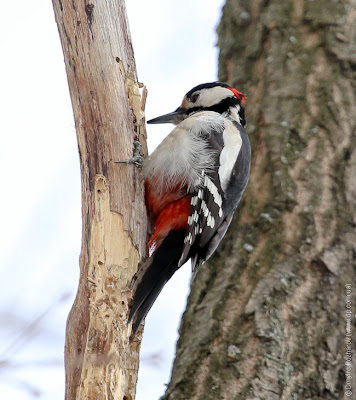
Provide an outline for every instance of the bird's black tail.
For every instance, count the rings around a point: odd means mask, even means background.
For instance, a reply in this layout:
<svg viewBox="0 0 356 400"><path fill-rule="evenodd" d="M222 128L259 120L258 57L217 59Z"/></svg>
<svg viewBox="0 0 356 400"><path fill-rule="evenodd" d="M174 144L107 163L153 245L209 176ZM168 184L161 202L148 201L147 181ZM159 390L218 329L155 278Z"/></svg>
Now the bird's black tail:
<svg viewBox="0 0 356 400"><path fill-rule="evenodd" d="M145 271L141 279L137 285L134 295L132 305L129 316L129 322L135 317L132 329L132 335L135 336L142 321L146 316L162 289L167 282L178 268L178 263L182 253L185 231L172 231L164 240L142 267Z"/></svg>

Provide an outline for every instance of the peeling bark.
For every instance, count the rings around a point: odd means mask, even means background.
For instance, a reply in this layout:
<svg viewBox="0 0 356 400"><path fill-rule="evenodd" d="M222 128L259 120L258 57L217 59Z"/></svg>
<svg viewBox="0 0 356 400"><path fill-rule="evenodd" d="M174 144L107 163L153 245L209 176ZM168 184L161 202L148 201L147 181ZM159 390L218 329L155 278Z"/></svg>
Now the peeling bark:
<svg viewBox="0 0 356 400"><path fill-rule="evenodd" d="M124 160L132 157L134 139L141 141L145 150L144 112L136 76L136 70L125 8L124 0L108 0L104 2L77 2L69 0L53 0L53 4L63 49L76 127L80 156L82 187L82 205L83 231L78 292L67 322L65 357L66 379L66 399L120 399L131 400L135 398L140 340L129 341L130 329L127 325L128 304L132 295L129 284L145 251L147 225L143 189L143 179L139 170L132 165L114 164L119 160Z"/></svg>
<svg viewBox="0 0 356 400"><path fill-rule="evenodd" d="M345 389L346 379L345 353L348 345L346 334L346 284L352 284L351 297L354 312L356 301L356 88L356 3L352 0L336 1L278 0L227 0L218 30L220 54L218 77L247 94L247 127L253 150L251 179L242 203L229 231L212 259L201 267L193 283L186 311L181 324L179 341L171 379L163 400L200 399L269 399L346 399ZM356 331L351 338L352 346L356 350ZM356 392L355 371L353 367L353 392ZM355 327L355 319L352 313L351 324Z"/></svg>

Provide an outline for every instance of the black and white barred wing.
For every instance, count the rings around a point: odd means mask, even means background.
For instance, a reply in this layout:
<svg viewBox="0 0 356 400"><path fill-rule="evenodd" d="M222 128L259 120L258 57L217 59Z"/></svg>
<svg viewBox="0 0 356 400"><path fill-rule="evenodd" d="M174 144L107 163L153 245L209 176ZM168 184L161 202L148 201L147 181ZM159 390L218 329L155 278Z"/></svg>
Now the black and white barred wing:
<svg viewBox="0 0 356 400"><path fill-rule="evenodd" d="M210 243L216 234L217 231L224 221L225 217L223 209L223 192L220 183L218 172L219 147L213 135L209 136L209 143L211 147L216 149L217 162L208 170L202 169L199 184L195 186L191 194L190 212L189 214L182 255L179 263L179 267L191 256L193 270L213 252L209 252Z"/></svg>
<svg viewBox="0 0 356 400"><path fill-rule="evenodd" d="M231 222L235 210L247 185L250 167L251 153L248 137L242 126L237 123L226 121L222 127L216 126L208 131L200 132L207 142L208 147L217 154L212 168L201 169L199 183L191 189L191 203L183 251L179 264L180 267L191 256L193 271L203 262L211 256L217 247Z"/></svg>

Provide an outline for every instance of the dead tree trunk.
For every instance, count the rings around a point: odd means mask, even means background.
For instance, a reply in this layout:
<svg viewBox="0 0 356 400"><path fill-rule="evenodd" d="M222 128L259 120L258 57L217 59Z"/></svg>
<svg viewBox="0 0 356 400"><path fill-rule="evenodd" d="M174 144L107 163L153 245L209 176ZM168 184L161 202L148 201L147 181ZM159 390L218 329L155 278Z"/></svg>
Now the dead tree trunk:
<svg viewBox="0 0 356 400"><path fill-rule="evenodd" d="M346 313L356 302L356 61L356 5L354 0L332 1L280 0L227 0L218 32L220 52L219 77L247 94L247 124L253 150L251 179L243 202L226 238L211 261L202 266L194 282L180 329L180 338L171 378L164 400L199 399L246 399L291 400L352 398L349 391L351 366L346 363L350 347L356 350L356 333L348 335L354 323L354 316Z"/></svg>
<svg viewBox="0 0 356 400"><path fill-rule="evenodd" d="M115 164L114 162L132 157L133 141L138 138L145 145L143 110L136 74L133 52L129 33L124 0L88 1L53 0L55 13L63 49L76 127L80 156L82 187L82 206L83 232L80 262L80 278L78 292L67 322L65 357L66 379L66 400L81 399L134 399L138 367L139 341L129 342L129 329L127 325L128 301L131 295L128 285L145 250L146 228L146 213L144 203L142 178L139 170L132 165Z"/></svg>

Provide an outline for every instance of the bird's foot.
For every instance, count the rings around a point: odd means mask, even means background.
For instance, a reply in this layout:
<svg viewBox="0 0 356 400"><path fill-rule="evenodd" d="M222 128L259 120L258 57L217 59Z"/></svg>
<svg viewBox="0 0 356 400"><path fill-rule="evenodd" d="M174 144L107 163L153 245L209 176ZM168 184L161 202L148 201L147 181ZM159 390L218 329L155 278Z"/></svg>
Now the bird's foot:
<svg viewBox="0 0 356 400"><path fill-rule="evenodd" d="M142 146L140 142L135 140L133 143L134 145L134 151L133 156L131 159L120 161L115 161L115 163L119 163L132 164L139 168L142 168L143 164L143 154L141 151Z"/></svg>

